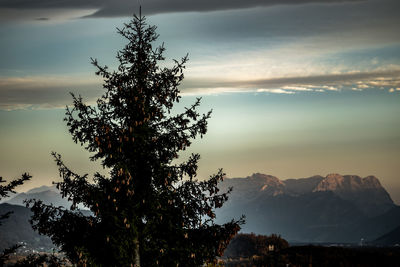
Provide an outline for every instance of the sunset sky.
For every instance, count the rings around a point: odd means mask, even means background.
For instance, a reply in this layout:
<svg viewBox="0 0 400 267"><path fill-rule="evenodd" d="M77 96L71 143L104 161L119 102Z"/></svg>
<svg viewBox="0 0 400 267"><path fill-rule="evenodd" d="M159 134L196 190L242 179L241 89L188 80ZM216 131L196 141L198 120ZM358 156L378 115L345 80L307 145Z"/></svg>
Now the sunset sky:
<svg viewBox="0 0 400 267"><path fill-rule="evenodd" d="M199 96L203 97L201 111L213 110L208 133L204 138L195 142L189 152L199 152L202 158L198 178L203 180L222 166L229 177L244 177L256 172L274 175L281 179L306 177L333 173L377 176L398 205L400 202L400 0L394 0L245 0L199 1L177 0L133 0L74 0L70 1L30 0L0 0L0 175L7 180L18 177L22 172L29 172L35 177L19 189L22 190L59 180L57 170L49 152L55 151L63 155L66 164L80 173L93 173L100 165L89 162L87 152L73 142L63 121L65 106L72 103L69 92L80 94L91 104L102 92L102 81L94 75L95 68L90 64L90 56L113 69L117 67L116 53L126 42L115 30L139 11L139 3L150 24L158 27L159 43L165 43L167 60L161 64L171 67L172 59L178 59L188 53L189 58L181 90L184 104L189 105Z"/></svg>

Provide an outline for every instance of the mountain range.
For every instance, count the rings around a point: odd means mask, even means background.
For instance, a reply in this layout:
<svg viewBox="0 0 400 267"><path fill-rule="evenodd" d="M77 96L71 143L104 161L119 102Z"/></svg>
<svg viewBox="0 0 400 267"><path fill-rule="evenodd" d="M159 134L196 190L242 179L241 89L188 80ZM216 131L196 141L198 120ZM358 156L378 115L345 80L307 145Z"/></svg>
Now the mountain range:
<svg viewBox="0 0 400 267"><path fill-rule="evenodd" d="M246 215L246 223L242 228L242 232L253 232L259 234L270 234L275 233L280 234L286 239L292 242L341 242L356 243L363 239L372 241L400 226L400 207L396 205L376 177L370 176L362 178L355 175L348 175L330 174L326 176L315 176L307 178L281 180L274 176L257 173L245 178L226 178L220 185L221 191L226 191L232 186L233 190L223 208L217 210L217 217L219 224L232 218L238 218L242 215Z"/></svg>
<svg viewBox="0 0 400 267"><path fill-rule="evenodd" d="M246 215L246 223L242 227L241 232L269 235L273 233L279 234L291 243L359 243L361 239L371 244L382 245L392 245L400 243L400 207L396 205L376 177L370 176L362 178L355 175L348 175L330 174L326 176L314 176L306 178L281 180L274 176L257 173L244 178L226 178L219 185L221 192L233 188L228 200L222 208L216 210L218 224ZM4 203L0 204L0 214L10 211L15 211L0 227L0 250L15 243L22 241L34 247L51 247L51 241L46 237L40 236L32 230L28 221L31 213L29 209L24 207L23 200L33 198L40 199L46 203L69 208L71 203L62 198L55 186L43 186L13 196Z"/></svg>

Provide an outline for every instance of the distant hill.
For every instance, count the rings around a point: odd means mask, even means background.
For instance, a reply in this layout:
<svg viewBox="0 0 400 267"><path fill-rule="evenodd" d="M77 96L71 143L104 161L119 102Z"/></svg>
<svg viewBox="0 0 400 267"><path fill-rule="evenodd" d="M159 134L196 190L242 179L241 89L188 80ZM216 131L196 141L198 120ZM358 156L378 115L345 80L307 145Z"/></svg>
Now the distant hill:
<svg viewBox="0 0 400 267"><path fill-rule="evenodd" d="M27 208L23 202L26 199L34 199L41 200L46 204L52 204L56 206L61 206L68 209L71 205L71 202L61 196L59 191L54 184L53 186L43 186L35 188L23 193L14 194L12 198L9 198L0 205L0 214L3 214L9 211L13 212L8 219L4 220L2 225L0 227L0 251L12 245L22 242L26 243L27 247L37 249L42 248L45 250L51 250L54 246L51 241L47 236L42 236L33 230L29 222L32 212ZM81 210L85 214L89 214L90 212L86 210ZM82 209L83 209L83 206L78 206Z"/></svg>
<svg viewBox="0 0 400 267"><path fill-rule="evenodd" d="M400 244L400 224L398 227L386 234L378 238L372 242L372 244L384 246L392 246L396 245L399 246ZM398 223L400 223L399 220Z"/></svg>
<svg viewBox="0 0 400 267"><path fill-rule="evenodd" d="M29 199L35 199L42 200L46 204L52 204L55 206L61 206L67 208L71 206L72 202L67 200L67 198L62 198L60 191L56 188L56 184L51 186L43 186L36 188L34 188L26 192L17 194L2 203L9 203L9 204L25 206L24 200ZM82 205L78 207L83 210L84 208Z"/></svg>
<svg viewBox="0 0 400 267"><path fill-rule="evenodd" d="M32 215L30 209L20 205L13 205L6 203L2 203L0 206L0 214L4 214L10 211L13 212L10 217L2 221L2 225L0 225L0 251L3 251L4 249L16 244L21 244L22 241L26 247L32 249L43 251L51 251L55 247L52 242L50 238L46 236L40 235L35 231L33 230L29 221ZM89 216L91 212L87 210L80 210L85 216Z"/></svg>
<svg viewBox="0 0 400 267"><path fill-rule="evenodd" d="M51 190L49 191L59 192L56 187L56 185L48 186L42 185L44 186L42 186L35 188L32 189L26 192L20 193L14 193L10 192L8 197L7 197L0 199L0 203L9 203L9 201L10 201L20 194L31 194L38 193ZM23 205L22 202L14 200L14 204L21 205Z"/></svg>
<svg viewBox="0 0 400 267"><path fill-rule="evenodd" d="M33 230L29 222L32 212L28 208L21 206L4 203L0 205L0 214L4 214L10 211L14 212L10 216L10 217L2 221L2 225L0 227L0 251L11 246L22 242L26 243L30 247L38 248L42 247L49 250L54 247L49 237L40 235Z"/></svg>
<svg viewBox="0 0 400 267"><path fill-rule="evenodd" d="M68 207L72 204L66 199L61 197L59 193L50 190L44 191L36 193L21 193L17 195L13 198L5 202L7 203L15 205L24 205L23 201L26 199L39 199L43 201L44 203L48 204L52 204L56 206L59 206Z"/></svg>
<svg viewBox="0 0 400 267"><path fill-rule="evenodd" d="M48 186L42 185L44 186L42 186L35 188L32 189L26 192L26 194L31 194L38 193L46 191L60 192L59 191L56 187L56 185Z"/></svg>
<svg viewBox="0 0 400 267"><path fill-rule="evenodd" d="M325 177L321 176L314 176L309 178L281 180L274 176L257 173L245 178L224 179L219 188L223 191L233 186L233 191L227 203L217 213L218 222L223 222L233 217L238 219L242 214L246 215L246 223L243 227L242 232L253 232L259 234L268 234L277 233L289 241L308 242L358 242L361 238L372 240L396 227L393 222L400 222L400 208L395 205L387 192L376 177L370 176L363 178L353 175L330 174Z"/></svg>

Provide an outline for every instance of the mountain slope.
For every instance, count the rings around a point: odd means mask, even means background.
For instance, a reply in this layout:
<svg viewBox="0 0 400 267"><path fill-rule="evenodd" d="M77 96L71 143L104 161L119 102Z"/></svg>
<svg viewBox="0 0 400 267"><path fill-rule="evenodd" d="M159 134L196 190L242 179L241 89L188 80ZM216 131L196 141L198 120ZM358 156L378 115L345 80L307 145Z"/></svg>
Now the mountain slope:
<svg viewBox="0 0 400 267"><path fill-rule="evenodd" d="M17 194L2 203L8 203L14 205L21 205L25 207L24 200L29 199L35 199L42 200L46 204L52 204L55 206L61 206L65 208L69 208L73 202L68 201L67 198L62 198L60 191L56 188L56 184L51 186L41 186L30 190L26 192ZM81 204L79 208L83 209L84 208Z"/></svg>
<svg viewBox="0 0 400 267"><path fill-rule="evenodd" d="M70 207L71 203L65 198L61 197L60 193L52 190L48 190L44 191L38 191L40 192L35 191L32 193L26 192L28 193L21 193L17 195L13 198L5 202L7 203L15 205L24 205L24 203L23 203L25 199L39 199L43 201L44 203L48 204L52 204L56 206Z"/></svg>
<svg viewBox="0 0 400 267"><path fill-rule="evenodd" d="M391 215L386 214L396 207L387 192L380 184L378 179L372 176L364 178L352 175L343 176L336 174L332 174L325 177L317 176L301 179L291 179L282 181L273 176L256 173L251 176L244 178L225 179L219 188L224 191L233 186L233 191L227 203L217 213L217 217L220 223L233 217L238 219L242 214L246 215L246 223L243 227L243 232L253 232L261 234L279 233L288 240L306 242L357 242L362 238L375 238L391 229L390 218L396 218L397 210Z"/></svg>
<svg viewBox="0 0 400 267"><path fill-rule="evenodd" d="M374 176L369 176L364 178L354 175L347 175L343 176L338 174L328 174L313 190L314 192L321 191L331 191L333 192L342 198L352 202L368 216L374 216L382 214L391 209L394 204L388 193L381 185L378 179Z"/></svg>
<svg viewBox="0 0 400 267"><path fill-rule="evenodd" d="M400 225L393 230L386 234L378 238L372 242L373 244L378 245L388 246L399 245L400 243Z"/></svg>
<svg viewBox="0 0 400 267"><path fill-rule="evenodd" d="M0 214L4 214L9 211L13 212L8 219L5 219L0 227L0 251L11 246L19 243L20 242L25 242L28 247L35 248L43 247L49 250L54 247L49 237L40 235L33 230L29 222L32 212L28 208L16 205L12 205L5 203L0 204Z"/></svg>
<svg viewBox="0 0 400 267"><path fill-rule="evenodd" d="M42 186L35 188L31 189L25 193L27 194L40 193L40 192L49 191L59 192L59 191L56 187L56 185L48 186L42 185L44 186Z"/></svg>
<svg viewBox="0 0 400 267"><path fill-rule="evenodd" d="M17 205L13 205L6 203L2 203L0 206L0 214L4 214L10 211L13 212L10 217L2 221L2 225L0 225L0 251L3 251L4 249L16 244L21 244L22 241L27 248L33 249L41 251L51 251L55 247L49 237L43 235L39 235L36 231L33 230L29 221L33 213L27 208L23 206ZM80 210L75 212L81 212L83 215L88 216L92 215L90 211L86 210Z"/></svg>

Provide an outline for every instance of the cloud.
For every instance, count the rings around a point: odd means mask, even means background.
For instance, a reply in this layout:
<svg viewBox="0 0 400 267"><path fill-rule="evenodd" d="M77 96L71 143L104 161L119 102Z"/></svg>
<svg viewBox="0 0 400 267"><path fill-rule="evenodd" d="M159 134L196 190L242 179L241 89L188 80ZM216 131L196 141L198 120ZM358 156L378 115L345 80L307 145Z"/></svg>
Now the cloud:
<svg viewBox="0 0 400 267"><path fill-rule="evenodd" d="M201 94L206 92L208 94L216 93L247 92L263 92L292 94L298 92L320 92L346 90L361 91L366 89L370 89L383 87L388 88L400 87L400 69L391 69L393 70L362 72L352 72L336 74L285 77L247 80L219 80L215 79L199 78L194 79L189 77L183 84L182 88L182 92L186 94ZM227 90L222 90L227 87Z"/></svg>
<svg viewBox="0 0 400 267"><path fill-rule="evenodd" d="M48 8L44 9L36 8L20 8L16 7L12 8L7 8L3 6L2 0L0 0L0 22L29 21L45 22L46 23L50 21L53 23L56 21L64 21L72 19L80 18L87 15L93 14L97 9L67 9L59 7L60 8Z"/></svg>
<svg viewBox="0 0 400 267"><path fill-rule="evenodd" d="M18 1L14 0L0 0L0 8L18 9L22 10L53 9L97 9L91 16L96 17L109 17L130 16L139 10L139 5L141 5L145 15L176 12L205 12L212 11L251 8L283 4L294 4L317 3L327 4L341 2L358 2L364 0L245 0L221 0L217 1L211 0L196 1L180 0L168 0L170 1L160 0L132 1L120 0L62 0L58 1L44 0L22 0Z"/></svg>
<svg viewBox="0 0 400 267"><path fill-rule="evenodd" d="M366 72L357 72L336 74L301 76L243 80L225 79L225 80L206 77L200 78L187 76L180 88L183 95L202 95L234 93L263 93L284 94L309 93L346 90L358 91L367 90L372 90L378 88L385 88L390 92L400 91L400 69L394 69L390 70ZM63 77L59 76L37 77L33 76L31 77L18 77L0 78L0 109L6 110L26 108L50 108L63 107L71 102L70 92L77 94L81 94L88 103L94 102L103 92L101 84L101 79L96 76L92 77L80 76ZM357 85L366 85L361 88Z"/></svg>
<svg viewBox="0 0 400 267"><path fill-rule="evenodd" d="M298 91L313 91L313 89L308 86L284 86L281 88L285 90Z"/></svg>
<svg viewBox="0 0 400 267"><path fill-rule="evenodd" d="M391 93L400 91L400 88L390 88L389 91Z"/></svg>
<svg viewBox="0 0 400 267"><path fill-rule="evenodd" d="M258 89L255 91L260 92L266 92L270 93L283 94L294 94L294 92L293 91L289 91L286 89Z"/></svg>
<svg viewBox="0 0 400 267"><path fill-rule="evenodd" d="M360 89L364 89L369 88L369 85L366 84L360 81L359 81L357 85L358 88Z"/></svg>
<svg viewBox="0 0 400 267"><path fill-rule="evenodd" d="M18 77L0 78L0 109L7 110L31 108L51 108L64 107L72 102L71 101L70 91L76 94L80 94L89 102L91 102L99 97L103 91L101 90L101 81L97 77L93 78L79 77L58 77L51 76L47 77Z"/></svg>

